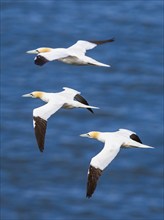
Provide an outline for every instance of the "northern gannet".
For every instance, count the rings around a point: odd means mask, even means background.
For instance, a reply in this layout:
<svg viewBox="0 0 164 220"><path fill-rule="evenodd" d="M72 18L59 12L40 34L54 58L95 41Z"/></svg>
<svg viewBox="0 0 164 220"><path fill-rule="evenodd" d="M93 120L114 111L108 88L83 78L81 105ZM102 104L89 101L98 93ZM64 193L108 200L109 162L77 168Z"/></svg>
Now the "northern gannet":
<svg viewBox="0 0 164 220"><path fill-rule="evenodd" d="M89 41L79 40L73 45L67 48L55 48L43 47L28 51L25 53L33 54L37 54L37 55L34 60L34 63L41 66L50 61L58 60L68 64L81 65L92 65L99 66L110 67L110 65L104 64L97 61L87 56L85 56L86 51L92 49L98 45L109 42L113 42L115 40L113 39L108 39L110 40L94 41Z"/></svg>
<svg viewBox="0 0 164 220"><path fill-rule="evenodd" d="M81 96L79 92L73 89L65 87L63 87L64 91L56 93L50 93L38 91L35 91L31 93L23 95L22 97L24 97L39 98L45 102L47 102L48 103L44 105L33 110L33 123L36 139L40 150L42 153L44 149L45 133L46 133L47 121L50 116L56 112L61 108L71 109L72 108L85 108L89 110L89 111L93 113L93 112L92 108L97 109L98 109L98 107L90 106L89 105L87 101Z"/></svg>
<svg viewBox="0 0 164 220"><path fill-rule="evenodd" d="M129 130L123 129L119 129L118 131L114 132L100 132L94 131L84 134L79 135L83 137L93 138L98 140L99 141L104 143L104 147L97 155L92 158L90 164L88 172L87 190L86 197L91 197L94 192L96 188L97 182L102 173L102 172L112 161L116 156L120 150L121 147L126 148L153 148L153 147L142 144L141 140L140 139L136 134L135 132Z"/></svg>

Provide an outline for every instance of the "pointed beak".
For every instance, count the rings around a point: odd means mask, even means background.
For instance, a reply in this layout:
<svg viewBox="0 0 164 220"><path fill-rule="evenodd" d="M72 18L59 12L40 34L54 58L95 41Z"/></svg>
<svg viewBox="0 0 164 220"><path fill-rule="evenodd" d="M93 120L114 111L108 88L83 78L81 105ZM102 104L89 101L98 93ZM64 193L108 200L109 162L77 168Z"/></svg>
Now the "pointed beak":
<svg viewBox="0 0 164 220"><path fill-rule="evenodd" d="M31 54L38 54L38 51L36 50L28 50L30 51L26 51L26 53Z"/></svg>
<svg viewBox="0 0 164 220"><path fill-rule="evenodd" d="M81 134L80 137L88 137L88 134Z"/></svg>
<svg viewBox="0 0 164 220"><path fill-rule="evenodd" d="M31 97L31 94L25 94L23 95L21 96L23 97Z"/></svg>

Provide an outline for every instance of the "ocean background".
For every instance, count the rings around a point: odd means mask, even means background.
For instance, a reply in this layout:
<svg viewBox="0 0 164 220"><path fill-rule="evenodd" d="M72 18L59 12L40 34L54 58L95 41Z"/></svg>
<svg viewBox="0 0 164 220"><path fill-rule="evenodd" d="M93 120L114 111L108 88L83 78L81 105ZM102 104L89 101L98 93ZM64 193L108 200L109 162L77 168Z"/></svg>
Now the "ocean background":
<svg viewBox="0 0 164 220"><path fill-rule="evenodd" d="M1 220L149 220L163 220L163 172L163 145L164 141L163 136L163 37L164 29L163 25L164 5L162 0L89 1L63 0L58 1L42 0L27 1L19 0L1 0L1 156ZM91 158L97 154L102 148L103 144L94 140L81 138L79 134L94 130L103 131L115 131L120 128L126 128L136 132L144 143L155 147L155 149L132 149L126 150L122 149L116 158L104 171L100 179L96 190L92 198L86 199L86 193L87 171ZM44 152L40 153L37 146L32 125L32 110L44 104L41 100L22 98L23 94L38 90L50 92L60 92L64 86L73 88L81 92L90 104L100 107L93 115L85 109L61 110L54 115L48 122ZM57 61L48 63L41 67L34 65L34 56L24 53L29 50L44 46L51 47L69 47L78 40L103 40L115 37L115 42L99 46L87 52L88 55L103 63L110 64L111 68L88 66L78 66L68 65Z"/></svg>

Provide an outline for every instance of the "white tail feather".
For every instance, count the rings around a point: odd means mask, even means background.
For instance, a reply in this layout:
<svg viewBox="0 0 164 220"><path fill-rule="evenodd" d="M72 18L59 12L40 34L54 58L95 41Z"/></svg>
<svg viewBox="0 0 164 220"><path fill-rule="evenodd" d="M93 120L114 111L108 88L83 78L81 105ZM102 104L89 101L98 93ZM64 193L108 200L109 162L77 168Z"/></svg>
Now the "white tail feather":
<svg viewBox="0 0 164 220"><path fill-rule="evenodd" d="M141 144L140 144L140 145L136 147L141 148L155 148L147 145Z"/></svg>

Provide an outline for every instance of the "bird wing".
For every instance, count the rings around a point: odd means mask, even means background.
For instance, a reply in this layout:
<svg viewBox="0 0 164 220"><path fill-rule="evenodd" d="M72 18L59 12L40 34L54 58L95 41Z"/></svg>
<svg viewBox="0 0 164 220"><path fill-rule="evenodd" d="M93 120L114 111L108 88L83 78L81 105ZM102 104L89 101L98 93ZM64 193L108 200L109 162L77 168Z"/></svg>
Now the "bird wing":
<svg viewBox="0 0 164 220"><path fill-rule="evenodd" d="M49 52L44 53L40 53L35 57L34 62L36 65L40 65L41 66L50 61L61 59L69 56L69 54L65 51L61 50L63 51L56 49L53 50Z"/></svg>
<svg viewBox="0 0 164 220"><path fill-rule="evenodd" d="M108 138L105 142L104 148L96 156L92 158L88 172L87 189L86 197L91 197L95 190L97 185L97 182L102 173L102 172L112 161L116 156L121 148L116 145L115 145L110 142L110 138L108 141Z"/></svg>
<svg viewBox="0 0 164 220"><path fill-rule="evenodd" d="M44 149L45 136L46 132L47 122L48 118L62 107L63 103L61 103L57 104L53 102L50 102L38 108L35 108L33 111L33 124L35 132L36 139L40 150L42 153Z"/></svg>
<svg viewBox="0 0 164 220"><path fill-rule="evenodd" d="M65 96L67 93L70 99L71 98L85 105L88 105L89 107L89 104L86 100L85 98L80 95L80 91L79 93L78 91L67 87L63 87ZM94 113L92 109L90 108L86 108L92 113Z"/></svg>
<svg viewBox="0 0 164 220"><path fill-rule="evenodd" d="M133 140L142 144L142 142L139 137L135 132L125 129L119 129L119 133L120 133L126 137L127 137Z"/></svg>
<svg viewBox="0 0 164 220"><path fill-rule="evenodd" d="M69 51L73 51L77 53L83 54L83 56L86 52L86 50L88 50L92 49L97 46L96 44L88 41L86 41L80 40L75 43L75 44L68 48Z"/></svg>
<svg viewBox="0 0 164 220"><path fill-rule="evenodd" d="M68 95L70 99L71 97L72 99L78 94L80 94L80 92L71 88L67 87L63 87L64 92L63 90L64 95Z"/></svg>
<svg viewBox="0 0 164 220"><path fill-rule="evenodd" d="M92 49L98 45L103 44L105 43L114 41L114 39L108 39L110 40L95 41L90 41L78 40L75 44L68 48L70 51L74 51L84 55L88 49L89 50Z"/></svg>
<svg viewBox="0 0 164 220"><path fill-rule="evenodd" d="M121 133L127 136L130 136L132 134L137 134L135 132L125 129L119 129L119 133Z"/></svg>
<svg viewBox="0 0 164 220"><path fill-rule="evenodd" d="M76 94L74 98L75 100L83 104L88 105L90 104L84 99L85 98L80 95L80 94ZM92 113L94 113L92 109L90 108L86 108Z"/></svg>

